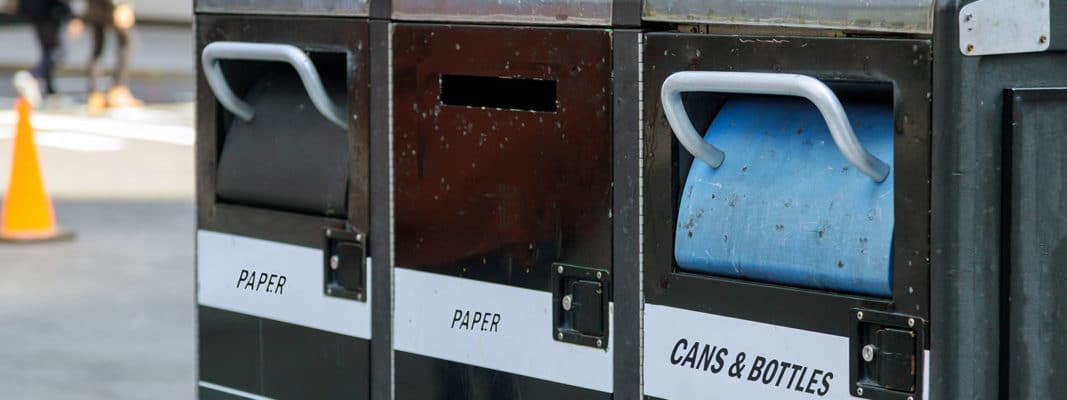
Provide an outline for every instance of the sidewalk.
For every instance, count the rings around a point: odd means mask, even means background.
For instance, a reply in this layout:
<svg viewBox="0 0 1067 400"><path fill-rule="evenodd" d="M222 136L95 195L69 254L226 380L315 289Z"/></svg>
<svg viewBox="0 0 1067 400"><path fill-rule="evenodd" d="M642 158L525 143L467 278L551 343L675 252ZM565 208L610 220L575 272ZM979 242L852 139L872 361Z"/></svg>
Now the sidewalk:
<svg viewBox="0 0 1067 400"><path fill-rule="evenodd" d="M133 54L131 58L130 74L143 76L176 75L190 76L194 75L193 38L192 26L141 24L134 28L133 39ZM0 69L25 69L35 64L39 56L39 49L32 28L29 24L14 24L12 25L0 25ZM91 38L88 29L78 39L65 42L66 56L60 67L60 75L83 74L87 64L91 50ZM114 63L116 46L114 37L109 37L104 51L103 62L107 71Z"/></svg>

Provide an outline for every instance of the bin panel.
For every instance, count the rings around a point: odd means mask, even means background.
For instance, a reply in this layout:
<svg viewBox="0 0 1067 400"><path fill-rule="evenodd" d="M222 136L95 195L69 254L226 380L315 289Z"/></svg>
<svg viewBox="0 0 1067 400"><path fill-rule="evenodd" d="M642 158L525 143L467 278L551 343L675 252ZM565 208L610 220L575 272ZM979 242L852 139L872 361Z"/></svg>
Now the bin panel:
<svg viewBox="0 0 1067 400"><path fill-rule="evenodd" d="M732 0L643 0L643 19L649 21L702 24L751 25L774 27L796 27L858 31L873 31L930 34L933 28L933 12L934 2L930 0L883 0L874 2L867 0L756 0L737 1Z"/></svg>
<svg viewBox="0 0 1067 400"><path fill-rule="evenodd" d="M369 5L367 0L195 0L195 12L202 13L254 14L273 15L309 15L332 16L368 16Z"/></svg>
<svg viewBox="0 0 1067 400"><path fill-rule="evenodd" d="M891 293L891 257L894 216L893 176L879 183L860 173L843 157L831 137L821 114L808 100L789 97L734 96L725 102L704 137L727 154L726 161L718 169L694 160L682 193L675 237L675 259L683 270L797 286L888 297ZM893 166L893 121L891 105L866 102L845 103L846 112L859 140L872 154Z"/></svg>
<svg viewBox="0 0 1067 400"><path fill-rule="evenodd" d="M1008 313L1001 334L1007 336L1008 350L1002 353L1011 357L1007 361L1011 398L1053 398L1063 392L1066 373L1067 342L1063 335L1067 330L1067 323L1060 314L1067 306L1067 268L1067 148L1067 138L1063 134L1067 121L1067 87L1042 89L1019 89L1006 91L1005 104L1009 109L1006 118L1005 189L1011 190L1003 209L1009 214L1007 235L1009 259L1002 267L1007 270L1005 285L1009 288Z"/></svg>
<svg viewBox="0 0 1067 400"><path fill-rule="evenodd" d="M604 31L434 27L397 25L394 56L396 265L447 273L460 272L463 265L492 265L478 268L484 273L537 279L527 286L548 290L548 270L555 261L610 269L610 181L611 177L610 60L610 36ZM534 83L530 86L506 87L507 91L544 88L536 82L553 82L555 95L548 98L550 111L535 111L541 104L490 106L475 99L451 101L449 90L498 94L496 85L513 83L521 79ZM455 76L492 78L493 82L449 88L448 82ZM527 100L540 96L518 92L517 96Z"/></svg>

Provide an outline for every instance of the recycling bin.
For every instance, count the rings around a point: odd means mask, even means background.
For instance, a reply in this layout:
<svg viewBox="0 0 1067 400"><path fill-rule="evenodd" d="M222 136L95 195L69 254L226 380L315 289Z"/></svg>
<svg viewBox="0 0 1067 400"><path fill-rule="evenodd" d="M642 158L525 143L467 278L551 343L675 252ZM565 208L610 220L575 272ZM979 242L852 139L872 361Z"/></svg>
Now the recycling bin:
<svg viewBox="0 0 1067 400"><path fill-rule="evenodd" d="M644 394L651 399L752 398L980 399L1053 397L1063 389L1059 341L1041 340L1065 331L1067 326L1046 311L1057 307L1061 289L1052 266L1065 260L1057 247L1067 236L1062 185L1067 100L1065 63L1062 2L958 1L895 0L874 3L848 0L685 1L645 0L643 18L658 31L646 33L643 51L642 220Z"/></svg>
<svg viewBox="0 0 1067 400"><path fill-rule="evenodd" d="M636 339L636 311L632 332L617 333L613 252L613 140L620 131L637 132L636 101L618 105L612 45L618 34L612 30L397 23L392 38L394 209L394 299L395 399L452 398L610 398L616 384L613 355L618 342ZM629 62L636 66L637 33L633 34ZM634 117L631 122L617 123L614 113ZM636 276L630 297L636 300Z"/></svg>
<svg viewBox="0 0 1067 400"><path fill-rule="evenodd" d="M196 259L199 398L237 398L303 399L308 398L368 399L370 392L371 293L369 245L375 242L370 234L369 165L368 25L366 21L307 17L242 16L200 14L197 19L197 208Z"/></svg>

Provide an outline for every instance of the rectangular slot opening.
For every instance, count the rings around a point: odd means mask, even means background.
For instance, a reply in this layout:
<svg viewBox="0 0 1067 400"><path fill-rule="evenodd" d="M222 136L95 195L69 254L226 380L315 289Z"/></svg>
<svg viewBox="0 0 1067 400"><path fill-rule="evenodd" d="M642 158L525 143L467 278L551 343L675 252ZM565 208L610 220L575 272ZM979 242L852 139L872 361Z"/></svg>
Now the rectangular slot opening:
<svg viewBox="0 0 1067 400"><path fill-rule="evenodd" d="M556 94L557 82L553 80L546 80L536 79L443 74L440 78L441 88L440 102L445 105L470 107L547 112L555 112L557 108Z"/></svg>

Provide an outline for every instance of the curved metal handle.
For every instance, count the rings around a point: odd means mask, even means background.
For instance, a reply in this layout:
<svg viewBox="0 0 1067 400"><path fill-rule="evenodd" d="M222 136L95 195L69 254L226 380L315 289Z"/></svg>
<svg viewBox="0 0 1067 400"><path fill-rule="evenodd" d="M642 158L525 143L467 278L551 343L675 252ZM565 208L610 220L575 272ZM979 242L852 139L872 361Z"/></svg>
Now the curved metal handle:
<svg viewBox="0 0 1067 400"><path fill-rule="evenodd" d="M253 107L235 95L228 85L218 61L222 59L287 62L295 69L301 79L309 97L316 108L324 117L341 128L347 128L344 108L335 106L327 95L314 64L303 51L293 45L221 41L208 44L202 51L202 66L208 83L219 102L228 110L246 122L253 118L255 111Z"/></svg>
<svg viewBox="0 0 1067 400"><path fill-rule="evenodd" d="M816 105L825 120L834 141L843 156L859 170L877 182L883 182L889 174L890 168L886 163L869 153L856 137L841 103L831 90L822 82L809 76L793 74L734 72L686 71L671 74L662 85L661 98L666 116L675 135L683 146L697 158L717 169L725 158L724 152L703 140L690 121L684 109L681 98L681 92L719 92L749 94L780 95L804 97Z"/></svg>

